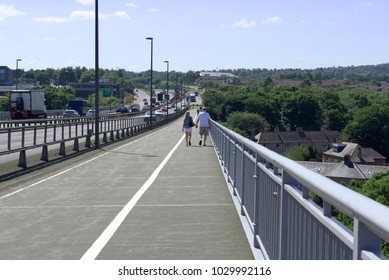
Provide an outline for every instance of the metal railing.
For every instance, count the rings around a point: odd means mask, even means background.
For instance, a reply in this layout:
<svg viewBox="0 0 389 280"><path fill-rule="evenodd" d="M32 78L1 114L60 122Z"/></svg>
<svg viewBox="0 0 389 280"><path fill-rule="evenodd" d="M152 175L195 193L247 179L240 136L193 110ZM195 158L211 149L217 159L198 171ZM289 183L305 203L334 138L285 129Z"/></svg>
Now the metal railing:
<svg viewBox="0 0 389 280"><path fill-rule="evenodd" d="M217 123L212 121L211 135L229 186L240 203L241 209L241 215L245 216L253 237L254 246L260 248L266 259L283 260L298 260L313 259L317 260L380 259L386 259L381 252L381 245L383 241L389 242L389 208L375 201L306 168L301 165L270 150L236 133ZM343 225L333 214L334 209L343 213L353 219L353 226L352 230ZM313 201L312 195L319 196L323 202L319 205Z"/></svg>
<svg viewBox="0 0 389 280"><path fill-rule="evenodd" d="M73 151L80 151L80 141L85 142L85 147L90 149L93 145L92 140L94 137L95 124L94 117L80 117L76 118L38 119L34 119L5 122L0 127L0 156L19 152L18 167L27 168L26 151L39 148L42 148L40 160L44 161L48 161L48 146L59 144L59 155L66 156L66 145L73 141ZM128 114L120 114L118 115L101 115L99 123L100 137L103 143L107 143L124 138L150 130L150 122L145 120L144 116L136 116ZM181 116L184 111L169 115L169 119L165 116L156 116L152 123L152 128L158 127L167 123Z"/></svg>

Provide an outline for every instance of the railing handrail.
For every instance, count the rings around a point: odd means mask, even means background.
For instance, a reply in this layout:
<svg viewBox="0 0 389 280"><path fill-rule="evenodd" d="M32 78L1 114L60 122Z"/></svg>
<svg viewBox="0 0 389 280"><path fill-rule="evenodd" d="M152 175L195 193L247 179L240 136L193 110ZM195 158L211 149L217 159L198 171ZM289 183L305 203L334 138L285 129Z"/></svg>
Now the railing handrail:
<svg viewBox="0 0 389 280"><path fill-rule="evenodd" d="M246 138L216 122L212 121L213 126L217 127L236 142L240 143L246 148L261 155L259 156L276 168L287 172L293 179L319 196L324 200L344 212L351 217L360 221L368 227L373 232L389 243L389 207L382 204L340 184L322 175L308 169L296 162L270 150L269 149Z"/></svg>

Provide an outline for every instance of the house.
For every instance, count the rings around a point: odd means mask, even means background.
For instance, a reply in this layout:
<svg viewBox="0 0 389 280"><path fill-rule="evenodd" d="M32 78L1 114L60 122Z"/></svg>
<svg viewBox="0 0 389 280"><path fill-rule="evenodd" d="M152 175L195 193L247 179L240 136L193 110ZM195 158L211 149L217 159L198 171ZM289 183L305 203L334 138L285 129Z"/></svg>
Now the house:
<svg viewBox="0 0 389 280"><path fill-rule="evenodd" d="M354 180L360 181L364 181L370 178L376 173L385 172L389 172L389 166L385 164L386 158L371 148L365 148L355 143L344 142L340 143L334 143L332 148L323 154L323 162L299 161L299 163L307 168L331 179L340 183L348 183Z"/></svg>
<svg viewBox="0 0 389 280"><path fill-rule="evenodd" d="M382 155L373 149L371 148L365 148L356 143L344 142L340 143L334 143L331 149L323 153L323 162L336 162L334 163L344 162L347 158L354 163L366 165L385 165L387 159Z"/></svg>
<svg viewBox="0 0 389 280"><path fill-rule="evenodd" d="M273 132L262 132L258 133L255 137L258 143L262 145L275 152L282 154L291 148L295 146L303 146L307 147L312 146L318 150L323 151L327 150L337 139L340 133L337 131L328 131L323 129L320 131L304 131L303 128L296 128L296 131L281 131L276 127Z"/></svg>
<svg viewBox="0 0 389 280"><path fill-rule="evenodd" d="M339 183L349 183L354 180L359 181L365 181L370 178L376 173L387 172L389 171L389 166L365 165L354 163L348 159L344 160L346 161L336 163L332 162L320 162L302 161L298 161L298 163L309 169L322 175Z"/></svg>

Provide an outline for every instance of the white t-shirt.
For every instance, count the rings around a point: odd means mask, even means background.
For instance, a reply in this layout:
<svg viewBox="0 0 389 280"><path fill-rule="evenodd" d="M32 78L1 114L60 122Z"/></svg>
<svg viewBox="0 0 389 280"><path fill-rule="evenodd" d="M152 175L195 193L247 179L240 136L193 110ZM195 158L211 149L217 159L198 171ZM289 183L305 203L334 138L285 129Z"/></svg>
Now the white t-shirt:
<svg viewBox="0 0 389 280"><path fill-rule="evenodd" d="M209 125L208 121L210 118L210 116L208 112L204 111L203 111L198 115L198 119L199 121L200 127L208 127Z"/></svg>

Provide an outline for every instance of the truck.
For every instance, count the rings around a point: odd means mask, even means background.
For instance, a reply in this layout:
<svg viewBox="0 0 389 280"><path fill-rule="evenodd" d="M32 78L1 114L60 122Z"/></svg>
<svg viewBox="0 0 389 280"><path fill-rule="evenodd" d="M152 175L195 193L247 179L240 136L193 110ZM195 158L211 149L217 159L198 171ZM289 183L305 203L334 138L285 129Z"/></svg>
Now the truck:
<svg viewBox="0 0 389 280"><path fill-rule="evenodd" d="M19 119L42 118L47 118L45 94L39 91L23 90L10 90L10 119Z"/></svg>
<svg viewBox="0 0 389 280"><path fill-rule="evenodd" d="M190 102L196 102L196 95L193 93L191 93L190 96Z"/></svg>
<svg viewBox="0 0 389 280"><path fill-rule="evenodd" d="M79 114L81 116L87 115L86 114L88 110L89 109L87 105L87 101L85 100L69 100L69 109L76 110Z"/></svg>

